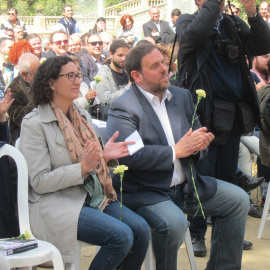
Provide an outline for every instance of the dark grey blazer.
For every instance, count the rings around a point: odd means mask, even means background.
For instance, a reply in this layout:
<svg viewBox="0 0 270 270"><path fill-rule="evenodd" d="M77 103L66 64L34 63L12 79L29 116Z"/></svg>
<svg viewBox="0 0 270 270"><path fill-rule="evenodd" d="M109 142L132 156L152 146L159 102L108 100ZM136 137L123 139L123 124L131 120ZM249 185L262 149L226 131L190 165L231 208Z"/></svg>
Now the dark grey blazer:
<svg viewBox="0 0 270 270"><path fill-rule="evenodd" d="M169 44L169 43L174 41L175 34L168 22L160 20L160 35L158 37L152 36L152 30L154 30L157 32L159 32L159 31L156 25L153 20L151 20L144 24L143 25L143 30L145 37L152 37L155 41L156 43L160 43Z"/></svg>
<svg viewBox="0 0 270 270"><path fill-rule="evenodd" d="M95 80L92 78L95 77L97 74L99 69L96 63L91 55L88 52L81 56L82 64L85 70L87 75L90 79L91 81Z"/></svg>
<svg viewBox="0 0 270 270"><path fill-rule="evenodd" d="M125 172L123 183L123 201L125 205L133 210L143 205L152 204L170 199L166 193L170 190L170 186L172 179L173 170L172 155L172 148L168 144L165 133L159 120L151 105L134 83L129 90L111 104L107 126L107 131L109 138L118 130L120 134L116 141L123 141L137 129L144 143L144 148L140 150L133 155L120 159L119 162L128 166L129 170ZM170 86L169 90L172 94L172 99L166 101L166 106L172 129L175 141L176 143L189 130L194 109L193 101L189 91L174 86ZM193 164L193 169L197 188L201 201L205 201L214 195L216 191L216 179L209 177L197 175ZM182 158L180 161L185 173L187 180L187 189L186 200L191 201L196 200L193 196L194 191L188 162L188 158ZM120 181L118 175L113 175L113 183L117 192L119 192ZM202 151L199 157L190 157L197 160L205 155L207 151ZM194 129L200 128L199 120L195 120Z"/></svg>

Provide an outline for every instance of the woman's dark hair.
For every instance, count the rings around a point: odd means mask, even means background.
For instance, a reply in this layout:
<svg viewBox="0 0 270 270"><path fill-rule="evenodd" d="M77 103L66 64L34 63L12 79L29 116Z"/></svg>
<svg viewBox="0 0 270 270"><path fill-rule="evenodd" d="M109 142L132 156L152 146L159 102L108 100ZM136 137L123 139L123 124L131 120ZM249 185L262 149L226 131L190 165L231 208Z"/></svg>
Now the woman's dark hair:
<svg viewBox="0 0 270 270"><path fill-rule="evenodd" d="M127 15L123 15L120 20L120 23L123 27L124 29L126 22L127 17L131 22L133 27L134 21L131 15L125 14Z"/></svg>
<svg viewBox="0 0 270 270"><path fill-rule="evenodd" d="M54 93L51 88L52 83L51 79L54 80L58 79L59 77L62 66L63 66L71 62L75 63L72 59L66 56L57 56L48 59L41 64L36 73L31 87L31 93L33 97L33 101L36 106L49 103L52 100Z"/></svg>
<svg viewBox="0 0 270 270"><path fill-rule="evenodd" d="M97 33L98 32L97 28L97 24L99 21L103 21L106 25L106 19L102 17L99 17L96 21L94 28L93 27L94 33Z"/></svg>

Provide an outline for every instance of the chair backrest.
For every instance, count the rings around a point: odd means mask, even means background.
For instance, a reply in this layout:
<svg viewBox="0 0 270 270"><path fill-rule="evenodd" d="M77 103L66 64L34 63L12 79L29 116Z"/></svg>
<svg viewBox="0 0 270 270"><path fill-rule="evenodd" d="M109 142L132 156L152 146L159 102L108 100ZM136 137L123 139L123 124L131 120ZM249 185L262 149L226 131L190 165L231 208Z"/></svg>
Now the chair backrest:
<svg viewBox="0 0 270 270"><path fill-rule="evenodd" d="M30 228L29 219L28 193L28 169L26 161L24 157L21 152L11 145L6 144L0 148L0 158L3 156L10 156L15 161L17 168L17 172L18 178L17 176L18 203L19 225L20 229L20 233L23 234L27 230L32 233Z"/></svg>

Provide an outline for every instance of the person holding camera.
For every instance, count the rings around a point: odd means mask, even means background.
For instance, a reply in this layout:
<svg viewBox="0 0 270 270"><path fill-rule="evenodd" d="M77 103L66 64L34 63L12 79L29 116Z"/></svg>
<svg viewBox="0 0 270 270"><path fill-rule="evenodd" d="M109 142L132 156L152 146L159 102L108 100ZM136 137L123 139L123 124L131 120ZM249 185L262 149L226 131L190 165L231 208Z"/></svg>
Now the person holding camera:
<svg viewBox="0 0 270 270"><path fill-rule="evenodd" d="M270 53L270 30L259 13L255 6L255 0L240 0L247 14L250 28L240 17L223 13L224 5L224 0L194 0L200 11L193 14L182 14L176 24L178 40L180 45L178 78L182 87L189 89L197 103L196 89L204 89L207 97L201 101L197 111L202 125L206 127L216 136L209 148L208 155L196 164L196 171L202 175L212 176L237 185L236 173L238 158L240 136L253 130L255 123L260 124L260 118L257 94L246 60L246 55L251 63L251 55L264 55ZM206 256L206 250L204 238L207 227L206 220L199 217L189 217L194 253L198 256ZM252 248L252 243L244 241L243 248L248 249Z"/></svg>

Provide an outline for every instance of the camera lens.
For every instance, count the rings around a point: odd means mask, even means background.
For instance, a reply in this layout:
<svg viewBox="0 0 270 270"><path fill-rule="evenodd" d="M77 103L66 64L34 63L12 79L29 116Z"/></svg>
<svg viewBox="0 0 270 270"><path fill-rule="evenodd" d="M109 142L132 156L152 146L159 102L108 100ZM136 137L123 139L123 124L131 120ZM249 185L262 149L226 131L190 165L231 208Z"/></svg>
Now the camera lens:
<svg viewBox="0 0 270 270"><path fill-rule="evenodd" d="M226 48L226 54L228 58L232 60L236 60L239 56L239 48L235 46L231 45L227 45Z"/></svg>

